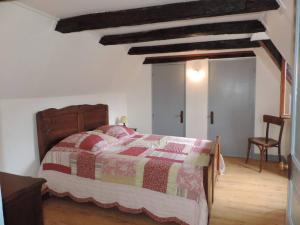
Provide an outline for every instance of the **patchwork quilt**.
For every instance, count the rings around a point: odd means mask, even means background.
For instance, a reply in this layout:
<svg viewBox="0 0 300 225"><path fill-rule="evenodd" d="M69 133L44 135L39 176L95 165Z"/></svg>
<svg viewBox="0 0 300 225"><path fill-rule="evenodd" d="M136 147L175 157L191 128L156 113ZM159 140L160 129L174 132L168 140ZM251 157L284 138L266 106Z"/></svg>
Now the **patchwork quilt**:
<svg viewBox="0 0 300 225"><path fill-rule="evenodd" d="M97 140L103 140L100 133L93 131L84 133L84 138L81 137L65 139L48 152L42 164L42 169L56 171L89 179L94 179L106 182L135 186L170 195L182 197L200 202L200 199L205 198L205 193L203 185L203 167L208 166L210 158L210 153L213 147L213 142L205 140L167 136L136 134L118 141L103 144L103 141L97 148ZM93 151L88 150L93 148Z"/></svg>

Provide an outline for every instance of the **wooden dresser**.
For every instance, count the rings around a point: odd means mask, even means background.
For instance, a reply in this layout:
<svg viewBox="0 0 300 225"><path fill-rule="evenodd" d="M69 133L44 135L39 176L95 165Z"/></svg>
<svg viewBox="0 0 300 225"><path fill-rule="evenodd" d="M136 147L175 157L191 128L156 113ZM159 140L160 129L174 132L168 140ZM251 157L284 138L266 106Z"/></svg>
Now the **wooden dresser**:
<svg viewBox="0 0 300 225"><path fill-rule="evenodd" d="M42 184L46 182L46 180L37 178L26 177L9 174L0 172L0 182L3 200L4 219L5 225L43 225L42 206L41 190Z"/></svg>

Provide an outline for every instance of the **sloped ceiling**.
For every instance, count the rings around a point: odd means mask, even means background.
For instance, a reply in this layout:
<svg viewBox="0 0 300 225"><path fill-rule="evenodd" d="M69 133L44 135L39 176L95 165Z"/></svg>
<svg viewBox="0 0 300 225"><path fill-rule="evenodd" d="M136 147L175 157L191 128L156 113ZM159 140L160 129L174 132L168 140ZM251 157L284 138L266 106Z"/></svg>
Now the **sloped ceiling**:
<svg viewBox="0 0 300 225"><path fill-rule="evenodd" d="M189 2L185 0L121 0L76 0L20 0L20 2L30 7L55 17L59 19L91 13L127 9L134 8L157 5L180 2ZM155 29L201 24L233 21L254 20L262 20L265 16L265 12L260 13L253 13L241 15L223 16L217 17L196 19L150 24L136 26L113 28L97 30L87 31L97 39L99 39L105 35L118 34L143 31ZM221 40L245 38L251 37L251 34L233 34L229 35L199 36L196 37L176 39L163 41L158 41L125 45L123 45L127 48L134 46L153 45L182 43Z"/></svg>
<svg viewBox="0 0 300 225"><path fill-rule="evenodd" d="M254 20L260 20L267 26L267 32L285 57L291 64L292 60L292 46L285 46L286 44L282 43L282 36L273 34L277 32L269 29L275 29L271 22L276 19L268 19L270 18L269 14L278 16L291 11L290 8L293 8L293 4L294 0L281 0L277 1L284 6L280 11L243 14L217 17L196 19L159 23L125 27L112 28L97 30L84 31L89 33L94 36L95 39L99 39L105 35L129 33L164 28L184 26L198 24L213 23L233 21ZM31 8L35 9L59 19L93 13L136 8L182 2L194 1L192 0L42 0L18 0L23 4ZM229 35L199 36L190 38L185 38L161 41L156 41L143 43L129 44L124 44L125 48L129 48L135 46L154 45L199 42L245 38L249 38L253 34L231 34ZM282 27L291 27L284 21L279 21L281 26ZM292 32L290 28L284 33L289 33L289 42L291 42Z"/></svg>
<svg viewBox="0 0 300 225"><path fill-rule="evenodd" d="M134 8L151 6L165 4L180 2L187 2L193 0L18 0L27 5L40 10L58 18L63 18L81 15L84 14L100 12L119 10L126 9Z"/></svg>

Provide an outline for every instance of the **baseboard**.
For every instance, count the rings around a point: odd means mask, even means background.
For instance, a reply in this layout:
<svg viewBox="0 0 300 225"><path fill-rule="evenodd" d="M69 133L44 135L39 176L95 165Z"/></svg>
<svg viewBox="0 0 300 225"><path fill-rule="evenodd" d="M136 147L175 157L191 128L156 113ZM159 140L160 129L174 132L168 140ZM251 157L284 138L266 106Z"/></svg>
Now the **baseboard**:
<svg viewBox="0 0 300 225"><path fill-rule="evenodd" d="M260 154L258 153L253 153L253 150L250 154L250 155L249 159L260 160ZM269 154L268 157L268 161L274 162L278 162L278 155L273 155ZM242 155L225 155L223 154L224 157L231 157L238 158L242 158L246 159L246 153ZM287 162L287 158L285 156L281 156L283 162L285 163Z"/></svg>
<svg viewBox="0 0 300 225"><path fill-rule="evenodd" d="M268 155L268 161L278 162L279 158L278 160L278 155ZM250 157L251 159L260 160L260 154L258 153L253 153L255 154L251 154ZM283 162L287 162L287 160L285 156L283 156L281 157Z"/></svg>

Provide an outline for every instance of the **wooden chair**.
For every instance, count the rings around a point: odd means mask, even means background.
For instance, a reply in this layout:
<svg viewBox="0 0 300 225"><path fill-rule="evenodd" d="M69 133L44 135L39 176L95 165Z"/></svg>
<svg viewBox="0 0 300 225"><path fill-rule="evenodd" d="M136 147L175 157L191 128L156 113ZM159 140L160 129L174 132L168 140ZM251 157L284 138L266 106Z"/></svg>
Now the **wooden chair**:
<svg viewBox="0 0 300 225"><path fill-rule="evenodd" d="M257 145L260 151L260 172L262 172L264 157L264 153L266 156L266 161L268 161L268 148L277 147L278 149L278 154L279 162L281 162L281 143L284 125L284 119L282 118L268 115L264 115L263 117L263 121L268 124L267 125L266 132L266 136L264 137L257 137L249 138L248 141L248 149L246 163L248 163L250 153L252 144ZM269 137L269 132L270 124L280 126L279 138L277 140L270 138Z"/></svg>

